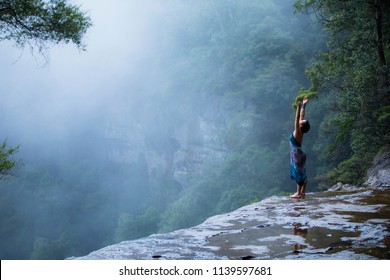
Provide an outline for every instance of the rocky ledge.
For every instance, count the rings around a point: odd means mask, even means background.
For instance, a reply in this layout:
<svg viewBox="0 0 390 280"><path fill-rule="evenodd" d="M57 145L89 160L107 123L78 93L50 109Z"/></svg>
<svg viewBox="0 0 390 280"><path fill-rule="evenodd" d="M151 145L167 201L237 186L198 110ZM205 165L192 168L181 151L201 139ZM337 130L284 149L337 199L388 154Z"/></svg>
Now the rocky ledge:
<svg viewBox="0 0 390 280"><path fill-rule="evenodd" d="M243 207L233 212L212 217L199 225L188 229L184 229L165 234L158 234L137 240L126 241L100 249L78 259L135 259L139 260L158 259L280 259L390 259L390 153L386 153L376 159L374 166L368 172L368 180L362 187L358 187L339 183L325 192L307 194L305 199L298 200L287 197L274 196L257 203Z"/></svg>

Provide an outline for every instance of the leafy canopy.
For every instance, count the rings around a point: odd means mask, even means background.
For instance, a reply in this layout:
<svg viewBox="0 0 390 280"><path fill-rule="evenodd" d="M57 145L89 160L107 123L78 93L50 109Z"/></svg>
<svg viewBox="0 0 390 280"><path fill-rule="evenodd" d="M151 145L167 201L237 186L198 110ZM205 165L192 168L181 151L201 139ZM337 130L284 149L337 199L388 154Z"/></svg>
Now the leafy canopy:
<svg viewBox="0 0 390 280"><path fill-rule="evenodd" d="M13 40L19 48L28 45L32 48L37 47L40 52L45 49L49 43L57 44L60 43L74 43L79 49L85 49L85 44L81 41L87 30L91 25L91 19L77 6L70 4L65 0L53 0L49 1L39 0L4 0L0 2L0 40Z"/></svg>
<svg viewBox="0 0 390 280"><path fill-rule="evenodd" d="M13 159L9 159L9 157L13 155L18 151L19 147L12 147L8 148L5 140L2 145L0 147L0 180L4 179L8 175L9 175L12 168L18 163Z"/></svg>
<svg viewBox="0 0 390 280"><path fill-rule="evenodd" d="M381 0L366 1L358 0L301 0L296 2L295 7L298 11L305 12L321 23L329 35L327 45L328 49L320 54L319 59L307 73L313 85L305 93L322 95L329 94L336 99L333 109L332 125L337 128L334 145L332 150L346 156L339 160L347 162L341 163L334 174L341 174L351 172L359 177L364 176L365 166L357 169L354 164L350 164L358 159L368 162L380 149L388 144L390 140L389 111L390 106L389 69L388 65L390 50L390 2Z"/></svg>

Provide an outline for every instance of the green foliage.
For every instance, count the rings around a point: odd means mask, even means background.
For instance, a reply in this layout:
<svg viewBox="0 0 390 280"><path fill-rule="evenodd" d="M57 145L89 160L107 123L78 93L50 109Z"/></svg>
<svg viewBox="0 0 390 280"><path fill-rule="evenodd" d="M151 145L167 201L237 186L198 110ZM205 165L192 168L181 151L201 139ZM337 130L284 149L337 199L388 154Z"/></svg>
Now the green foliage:
<svg viewBox="0 0 390 280"><path fill-rule="evenodd" d="M314 100L312 99L318 98L318 92L313 89L315 88L311 88L307 89L304 88L300 89L298 94L293 105L293 107L294 111L297 107L298 101L302 101L305 96L308 97L309 100Z"/></svg>
<svg viewBox="0 0 390 280"><path fill-rule="evenodd" d="M364 173L364 167L356 166L358 160L370 162L379 149L390 141L390 130L388 113L390 108L389 69L387 63L389 59L390 33L388 27L390 23L390 6L387 1L366 1L302 0L295 3L295 7L298 11L307 13L322 23L329 35L328 44L328 50L321 53L318 60L307 73L312 83L311 87L307 92L315 91L321 95L330 94L335 96L335 103L331 112L333 120L332 125L337 128L328 136L336 140L330 145L332 151L340 154L334 162L336 169L327 176L333 180L344 180L355 183L360 182Z"/></svg>
<svg viewBox="0 0 390 280"><path fill-rule="evenodd" d="M123 213L119 216L118 221L118 225L115 231L115 236L113 241L118 242L125 240L129 240L138 238L155 233L158 231L157 227L159 219L158 211L153 208L148 208L145 213L139 216L135 216L131 214L127 213Z"/></svg>
<svg viewBox="0 0 390 280"><path fill-rule="evenodd" d="M14 154L18 152L19 148L19 146L15 147L7 147L6 141L4 141L2 145L0 147L0 180L5 179L10 173L17 163L17 161L16 160L11 158Z"/></svg>
<svg viewBox="0 0 390 280"><path fill-rule="evenodd" d="M263 196L257 189L252 187L239 186L237 187L223 192L220 199L215 211L218 213L224 213L232 211L237 209L245 205L252 204L255 202L261 200L258 198Z"/></svg>
<svg viewBox="0 0 390 280"><path fill-rule="evenodd" d="M283 179L275 170L279 169L281 159L275 157L275 153L270 150L262 148L256 145L251 145L243 151L234 153L221 163L217 164L212 164L205 166L200 175L193 178L193 182L188 189L185 190L180 199L174 202L163 215L161 231L168 231L193 225L201 222L211 215L228 212L248 204L252 202L281 192Z"/></svg>
<svg viewBox="0 0 390 280"><path fill-rule="evenodd" d="M81 49L86 48L82 41L87 30L91 25L91 21L89 17L81 11L79 7L68 3L66 0L53 0L49 1L37 0L8 0L0 2L0 38L14 41L18 47L24 47L26 44L33 48L37 47L39 51L44 50L49 43L57 44L61 42L68 43L73 43Z"/></svg>
<svg viewBox="0 0 390 280"><path fill-rule="evenodd" d="M347 160L343 161L335 168L328 172L326 179L331 182L341 182L353 184L360 184L364 182L364 178L368 167L370 166L369 159L363 159L355 155Z"/></svg>
<svg viewBox="0 0 390 280"><path fill-rule="evenodd" d="M51 240L42 237L38 237L34 242L33 246L33 250L31 254L31 259L36 260L64 260L67 256L63 253L68 250L69 245L69 241L65 234L56 240Z"/></svg>

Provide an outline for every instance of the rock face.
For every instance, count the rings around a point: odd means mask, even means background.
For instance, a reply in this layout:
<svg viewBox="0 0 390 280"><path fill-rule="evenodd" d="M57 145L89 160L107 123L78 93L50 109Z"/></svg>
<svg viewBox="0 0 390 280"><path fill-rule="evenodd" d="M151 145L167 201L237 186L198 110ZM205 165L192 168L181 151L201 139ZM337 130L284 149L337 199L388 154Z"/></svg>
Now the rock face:
<svg viewBox="0 0 390 280"><path fill-rule="evenodd" d="M367 180L363 188L339 183L325 192L307 194L305 199L300 200L277 196L271 197L255 204L243 207L233 212L212 217L200 225L187 229L180 230L165 234L158 234L137 240L126 241L103 248L78 259L206 259L390 259L390 163L389 154L385 154L376 159L375 166L369 170Z"/></svg>
<svg viewBox="0 0 390 280"><path fill-rule="evenodd" d="M377 156L374 160L373 166L367 171L368 179L365 183L366 186L372 186L378 188L386 188L390 187L390 151L388 151L384 153Z"/></svg>
<svg viewBox="0 0 390 280"><path fill-rule="evenodd" d="M134 113L136 105L123 103L113 105L106 113L106 121L104 127L104 142L105 156L108 161L121 164L130 164L138 162L140 158L145 159L151 179L157 174L165 174L173 178L184 187L188 184L188 178L193 172L198 172L206 161L211 159L215 161L222 160L228 153L224 143L219 136L224 128L226 120L229 116L229 110L222 108L217 100L210 100L199 114L191 114L185 115L185 121L174 124L164 119L159 119L145 108L141 111L147 111L144 116Z"/></svg>

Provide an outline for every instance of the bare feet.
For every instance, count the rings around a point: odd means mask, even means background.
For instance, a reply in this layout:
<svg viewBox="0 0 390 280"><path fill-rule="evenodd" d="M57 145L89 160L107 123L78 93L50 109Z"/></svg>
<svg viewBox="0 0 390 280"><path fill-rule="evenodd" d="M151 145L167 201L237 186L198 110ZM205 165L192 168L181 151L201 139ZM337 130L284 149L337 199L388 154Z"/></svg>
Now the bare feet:
<svg viewBox="0 0 390 280"><path fill-rule="evenodd" d="M293 198L301 198L302 196L300 194L296 192L297 193L295 193L289 197Z"/></svg>

